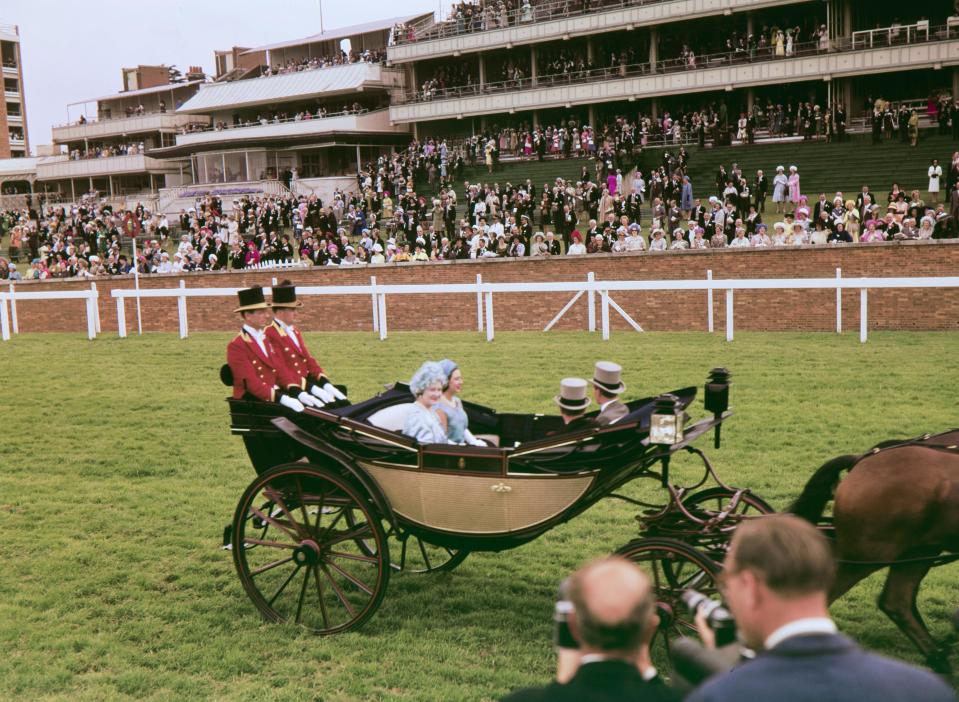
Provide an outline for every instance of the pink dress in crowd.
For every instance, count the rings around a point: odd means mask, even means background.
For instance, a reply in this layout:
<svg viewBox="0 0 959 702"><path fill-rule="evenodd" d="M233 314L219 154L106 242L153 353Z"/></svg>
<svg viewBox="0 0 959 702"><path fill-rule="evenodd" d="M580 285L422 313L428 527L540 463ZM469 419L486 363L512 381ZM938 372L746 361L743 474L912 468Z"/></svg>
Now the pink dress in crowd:
<svg viewBox="0 0 959 702"><path fill-rule="evenodd" d="M801 198L800 187L800 178L798 173L793 173L788 177L789 200L794 203L799 203Z"/></svg>
<svg viewBox="0 0 959 702"><path fill-rule="evenodd" d="M615 174L612 174L607 177L607 183L609 192L612 196L617 194L617 179Z"/></svg>

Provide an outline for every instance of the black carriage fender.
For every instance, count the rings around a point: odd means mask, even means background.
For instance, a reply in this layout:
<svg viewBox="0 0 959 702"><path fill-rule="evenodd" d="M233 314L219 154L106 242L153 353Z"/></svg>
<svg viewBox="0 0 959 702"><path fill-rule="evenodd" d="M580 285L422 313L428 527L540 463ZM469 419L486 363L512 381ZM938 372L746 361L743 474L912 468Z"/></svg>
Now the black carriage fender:
<svg viewBox="0 0 959 702"><path fill-rule="evenodd" d="M271 420L272 424L295 442L333 461L347 474L355 480L368 493L374 504L391 526L395 528L397 524L392 508L379 486L363 469L355 465L349 455L324 442L317 437L302 429L289 419L282 417L278 417Z"/></svg>

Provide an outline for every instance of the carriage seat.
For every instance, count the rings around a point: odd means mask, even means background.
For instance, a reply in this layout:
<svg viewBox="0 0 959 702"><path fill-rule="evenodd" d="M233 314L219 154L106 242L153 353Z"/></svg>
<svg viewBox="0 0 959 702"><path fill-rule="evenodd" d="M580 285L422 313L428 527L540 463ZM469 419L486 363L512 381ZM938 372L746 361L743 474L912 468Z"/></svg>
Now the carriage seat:
<svg viewBox="0 0 959 702"><path fill-rule="evenodd" d="M408 415L413 408L414 403L403 403L394 405L378 410L371 415L366 419L372 425L385 430L397 432L402 432Z"/></svg>

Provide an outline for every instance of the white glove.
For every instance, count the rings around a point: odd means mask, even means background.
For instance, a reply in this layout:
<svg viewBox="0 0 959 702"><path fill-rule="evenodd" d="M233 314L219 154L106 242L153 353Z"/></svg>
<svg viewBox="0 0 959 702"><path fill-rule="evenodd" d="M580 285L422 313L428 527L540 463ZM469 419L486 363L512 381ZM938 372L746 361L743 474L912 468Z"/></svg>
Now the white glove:
<svg viewBox="0 0 959 702"><path fill-rule="evenodd" d="M296 412L303 412L305 408L303 404L297 399L284 395L279 396L278 403Z"/></svg>
<svg viewBox="0 0 959 702"><path fill-rule="evenodd" d="M347 400L347 397L335 387L330 383L328 382L324 384L323 389L332 395L338 400Z"/></svg>
<svg viewBox="0 0 959 702"><path fill-rule="evenodd" d="M304 405L308 407L314 407L319 408L325 405L310 394L306 392L299 392L298 397L299 401Z"/></svg>
<svg viewBox="0 0 959 702"><path fill-rule="evenodd" d="M464 437L466 441L466 444L476 446L482 446L484 447L488 445L484 440L477 439L467 428L464 433Z"/></svg>
<svg viewBox="0 0 959 702"><path fill-rule="evenodd" d="M334 402L335 400L334 396L324 390L315 384L310 387L310 391L313 395L321 400L324 404L328 404Z"/></svg>

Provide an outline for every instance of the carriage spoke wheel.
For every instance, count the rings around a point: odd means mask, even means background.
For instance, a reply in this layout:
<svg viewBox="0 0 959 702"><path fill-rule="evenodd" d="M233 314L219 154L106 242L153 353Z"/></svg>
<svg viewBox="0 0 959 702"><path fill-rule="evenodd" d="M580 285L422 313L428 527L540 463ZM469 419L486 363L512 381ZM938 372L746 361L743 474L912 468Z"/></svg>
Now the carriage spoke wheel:
<svg viewBox="0 0 959 702"><path fill-rule="evenodd" d="M668 538L647 538L635 540L618 550L617 554L633 562L649 576L660 615L660 625L652 640L651 649L654 664L661 670L672 671L671 642L681 636L695 636L693 617L681 600L682 593L689 588L718 600L717 576L721 568L707 556L681 541Z"/></svg>
<svg viewBox="0 0 959 702"><path fill-rule="evenodd" d="M776 512L766 501L750 492L741 493L740 499L736 506L721 522L716 524L708 533L704 531L693 536L691 540L697 548L707 553L715 561L720 562L724 559L732 532L743 519ZM692 494L683 499L683 506L698 518L706 520L713 519L726 512L735 494L734 490L721 487L713 487Z"/></svg>
<svg viewBox="0 0 959 702"><path fill-rule="evenodd" d="M390 573L388 545L379 516L361 491L338 473L324 468L299 463L276 467L258 476L242 495L234 516L232 554L242 584L254 604L268 621L295 623L319 634L332 634L359 626L376 611L385 593ZM361 542L373 546L368 553L358 546Z"/></svg>
<svg viewBox="0 0 959 702"><path fill-rule="evenodd" d="M399 533L395 528L384 522L387 539L390 541L391 569L398 573L423 574L452 571L466 559L470 552L466 550L449 548L432 544L409 532ZM375 555L375 545L370 539L361 539L356 543L366 555ZM349 523L353 516L348 513L346 517Z"/></svg>

